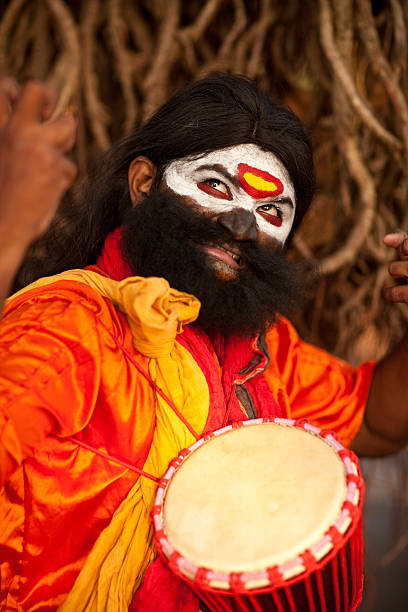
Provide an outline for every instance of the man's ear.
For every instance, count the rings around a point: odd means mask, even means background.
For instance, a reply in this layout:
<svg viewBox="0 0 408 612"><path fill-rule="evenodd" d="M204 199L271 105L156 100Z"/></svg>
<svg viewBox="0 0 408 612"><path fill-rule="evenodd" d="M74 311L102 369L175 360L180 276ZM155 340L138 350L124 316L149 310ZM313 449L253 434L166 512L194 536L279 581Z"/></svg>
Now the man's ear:
<svg viewBox="0 0 408 612"><path fill-rule="evenodd" d="M144 156L138 156L130 164L128 172L128 181L130 197L133 205L135 205L141 201L145 196L149 194L155 177L157 169L154 163Z"/></svg>

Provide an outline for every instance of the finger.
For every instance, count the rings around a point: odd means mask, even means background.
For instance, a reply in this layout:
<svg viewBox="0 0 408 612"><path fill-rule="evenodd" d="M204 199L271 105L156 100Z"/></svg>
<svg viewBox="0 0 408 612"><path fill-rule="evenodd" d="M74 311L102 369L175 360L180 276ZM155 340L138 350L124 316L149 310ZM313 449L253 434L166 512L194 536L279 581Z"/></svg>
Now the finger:
<svg viewBox="0 0 408 612"><path fill-rule="evenodd" d="M56 94L54 90L47 85L35 81L31 81L24 85L19 99L17 103L13 119L17 122L22 123L41 122L49 118L56 103Z"/></svg>
<svg viewBox="0 0 408 612"><path fill-rule="evenodd" d="M399 255L401 259L408 259L408 235L397 249Z"/></svg>
<svg viewBox="0 0 408 612"><path fill-rule="evenodd" d="M398 229L384 236L384 237L383 241L385 245L390 247L397 248L401 245L400 244L408 237L408 233L401 229Z"/></svg>
<svg viewBox="0 0 408 612"><path fill-rule="evenodd" d="M61 175L62 179L62 190L64 191L69 188L74 181L76 177L77 173L77 166L73 162L66 158L62 158L60 162Z"/></svg>
<svg viewBox="0 0 408 612"><path fill-rule="evenodd" d="M19 93L19 88L17 82L11 77L4 77L0 79L0 128L4 125L10 116L11 106L17 101Z"/></svg>
<svg viewBox="0 0 408 612"><path fill-rule="evenodd" d="M396 260L389 265L389 271L390 275L396 278L403 278L408 279L408 261L406 261Z"/></svg>
<svg viewBox="0 0 408 612"><path fill-rule="evenodd" d="M75 118L71 115L66 115L45 124L41 128L42 135L48 142L62 152L65 153L72 149L76 139L76 131L77 123Z"/></svg>
<svg viewBox="0 0 408 612"><path fill-rule="evenodd" d="M388 234L384 237L383 241L385 245L396 249L399 257L402 259L408 259L408 234L403 230L399 229L394 232Z"/></svg>
<svg viewBox="0 0 408 612"><path fill-rule="evenodd" d="M11 101L16 101L18 97L19 93L19 86L16 80L12 77L6 76L8 77L0 77L0 91L5 93L9 97Z"/></svg>
<svg viewBox="0 0 408 612"><path fill-rule="evenodd" d="M48 206L48 210L44 213L38 223L37 228L34 233L36 237L41 236L46 230L53 218L61 200L64 194L72 184L77 174L77 169L75 165L64 157L59 164L60 175L53 192L54 197L53 197L51 205Z"/></svg>
<svg viewBox="0 0 408 612"><path fill-rule="evenodd" d="M55 213L55 212L64 194L70 187L76 178L77 172L77 168L75 164L66 158L61 158L58 163L58 176L51 187L48 193L49 197L48 208L48 212L44 212L40 221L39 230L41 234L44 227L44 230Z"/></svg>
<svg viewBox="0 0 408 612"><path fill-rule="evenodd" d="M392 287L388 287L383 290L383 294L386 301L394 303L408 303L408 285L396 285Z"/></svg>

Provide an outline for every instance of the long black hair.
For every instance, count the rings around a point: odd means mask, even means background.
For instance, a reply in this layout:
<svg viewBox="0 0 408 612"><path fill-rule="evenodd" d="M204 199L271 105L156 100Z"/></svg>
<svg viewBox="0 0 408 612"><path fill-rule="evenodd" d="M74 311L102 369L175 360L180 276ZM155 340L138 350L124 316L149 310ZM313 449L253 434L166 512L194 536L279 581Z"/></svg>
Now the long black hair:
<svg viewBox="0 0 408 612"><path fill-rule="evenodd" d="M100 159L85 181L70 192L61 206L62 213L51 226L48 232L35 246L20 270L14 289L19 288L41 275L54 274L66 269L82 267L94 262L101 250L107 234L123 223L127 211L131 206L128 187L128 168L134 158L141 155L146 156L157 166L156 184L162 177L165 167L173 160L245 143L252 143L276 155L287 169L294 185L296 196L296 227L311 203L314 187L312 149L308 131L292 111L274 102L252 81L242 76L227 74L213 74L188 85L176 93L133 133L118 142ZM42 263L37 262L33 253L37 253Z"/></svg>

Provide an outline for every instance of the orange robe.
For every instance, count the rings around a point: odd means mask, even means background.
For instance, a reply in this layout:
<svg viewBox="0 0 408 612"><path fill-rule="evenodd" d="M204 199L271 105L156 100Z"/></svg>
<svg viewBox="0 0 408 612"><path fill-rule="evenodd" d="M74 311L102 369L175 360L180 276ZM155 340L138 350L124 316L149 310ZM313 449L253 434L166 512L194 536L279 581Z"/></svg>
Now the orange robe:
<svg viewBox="0 0 408 612"><path fill-rule="evenodd" d="M302 342L289 322L283 319L269 332L266 340L270 362L253 342L210 339L190 323L199 313L196 298L170 290L163 279L128 279L121 283L96 275L89 281L80 276L73 278L69 274L16 295L6 308L0 330L0 470L4 483L0 496L0 610L55 610L63 603L68 593L88 589L90 580L95 580L88 609L104 609L104 597L113 599L112 610L125 609L154 555L149 517L156 483L75 444L75 438L158 477L164 474L168 461L195 438L152 385L152 380L170 399L197 434L223 425L227 412L229 421L250 416L244 400L247 392L252 399L250 407L259 416L270 413L292 418L305 417L318 426L334 430L346 445L360 429L373 363L354 368L320 350ZM131 516L133 550L129 553L123 532L128 520ZM251 374L242 374L252 356ZM135 362L149 375L147 379L136 369ZM130 568L123 577L123 566Z"/></svg>

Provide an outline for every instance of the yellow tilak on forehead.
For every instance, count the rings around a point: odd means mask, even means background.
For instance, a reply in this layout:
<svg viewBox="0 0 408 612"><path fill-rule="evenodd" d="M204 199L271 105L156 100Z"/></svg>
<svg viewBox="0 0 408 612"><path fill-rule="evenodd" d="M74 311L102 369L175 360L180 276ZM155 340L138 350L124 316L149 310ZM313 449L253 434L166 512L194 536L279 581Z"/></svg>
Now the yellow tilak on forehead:
<svg viewBox="0 0 408 612"><path fill-rule="evenodd" d="M269 191L276 192L279 188L274 182L268 181L250 172L245 172L243 175L244 180L252 187L253 187L257 190L262 191Z"/></svg>
<svg viewBox="0 0 408 612"><path fill-rule="evenodd" d="M277 195L283 192L283 184L278 178L263 170L240 163L238 166L238 176L244 190L255 199L263 198L272 195Z"/></svg>

